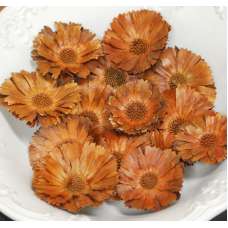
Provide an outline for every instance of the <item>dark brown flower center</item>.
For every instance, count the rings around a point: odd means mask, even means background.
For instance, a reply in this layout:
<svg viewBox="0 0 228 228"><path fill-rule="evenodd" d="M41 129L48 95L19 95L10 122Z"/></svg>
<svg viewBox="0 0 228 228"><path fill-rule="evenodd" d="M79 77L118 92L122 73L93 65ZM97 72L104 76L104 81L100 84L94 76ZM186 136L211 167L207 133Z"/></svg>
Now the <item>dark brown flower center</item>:
<svg viewBox="0 0 228 228"><path fill-rule="evenodd" d="M45 108L49 107L53 104L52 99L48 95L44 93L39 93L41 94L38 94L33 97L32 96L32 101L33 105L39 108Z"/></svg>
<svg viewBox="0 0 228 228"><path fill-rule="evenodd" d="M157 183L158 179L157 181L157 176L150 172L146 173L141 177L140 182L141 187L145 189L150 189L154 188L154 187Z"/></svg>
<svg viewBox="0 0 228 228"><path fill-rule="evenodd" d="M205 147L209 148L214 147L214 146L216 142L216 136L213 134L205 134L201 137L200 142L200 144L204 147Z"/></svg>
<svg viewBox="0 0 228 228"><path fill-rule="evenodd" d="M134 102L130 104L129 104L126 110L126 115L127 115L129 119L134 120L142 120L145 116L146 112L146 108L145 105L139 102Z"/></svg>
<svg viewBox="0 0 228 228"><path fill-rule="evenodd" d="M87 118L94 124L95 122L95 124L99 122L99 120L96 114L92 111L85 111L80 115Z"/></svg>
<svg viewBox="0 0 228 228"><path fill-rule="evenodd" d="M71 177L70 177L67 183L67 186L66 186L69 191L74 192L80 192L84 190L85 188L85 184L82 179L78 176L73 176Z"/></svg>
<svg viewBox="0 0 228 228"><path fill-rule="evenodd" d="M179 118L174 120L169 124L169 132L175 134L177 134L181 129L181 128L183 125L185 121L183 119Z"/></svg>
<svg viewBox="0 0 228 228"><path fill-rule="evenodd" d="M170 79L169 84L170 88L174 89L177 88L178 85L182 85L186 83L186 79L184 75L179 73L177 73L173 75Z"/></svg>
<svg viewBox="0 0 228 228"><path fill-rule="evenodd" d="M148 49L148 45L141 39L135 39L135 41L134 39L130 45L130 52L134 53L136 55L144 54L147 50Z"/></svg>
<svg viewBox="0 0 228 228"><path fill-rule="evenodd" d="M75 63L76 58L76 54L74 50L70 48L65 48L61 50L59 54L59 57L62 62L66 64L71 64Z"/></svg>
<svg viewBox="0 0 228 228"><path fill-rule="evenodd" d="M117 151L113 152L114 157L116 158L117 164L117 168L119 171L120 165L121 167L122 154L119 152L115 152Z"/></svg>
<svg viewBox="0 0 228 228"><path fill-rule="evenodd" d="M124 72L120 70L116 69L112 67L108 68L107 68L105 72L105 80L107 84L113 87L117 87L125 83L126 82L126 78Z"/></svg>

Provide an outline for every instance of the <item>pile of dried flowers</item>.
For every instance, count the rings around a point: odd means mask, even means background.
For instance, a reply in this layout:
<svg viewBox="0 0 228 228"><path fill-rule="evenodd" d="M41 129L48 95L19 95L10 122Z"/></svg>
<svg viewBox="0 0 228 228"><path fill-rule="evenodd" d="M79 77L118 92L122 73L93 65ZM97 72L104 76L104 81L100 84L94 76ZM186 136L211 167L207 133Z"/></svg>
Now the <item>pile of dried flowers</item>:
<svg viewBox="0 0 228 228"><path fill-rule="evenodd" d="M83 28L80 24L55 22L55 31L45 25L33 42L32 58L38 64L35 72L22 71L13 75L0 86L0 104L16 117L31 126L41 126L34 135L28 151L33 171L32 187L37 196L52 205L74 212L88 206L96 207L106 200L123 200L128 207L156 211L166 207L179 199L183 182L184 166L198 162L216 164L226 159L226 118L212 109L217 94L211 71L204 59L186 49L166 47L168 37L171 27L158 12L148 10L139 10L121 14L114 18L102 41L87 29Z"/></svg>

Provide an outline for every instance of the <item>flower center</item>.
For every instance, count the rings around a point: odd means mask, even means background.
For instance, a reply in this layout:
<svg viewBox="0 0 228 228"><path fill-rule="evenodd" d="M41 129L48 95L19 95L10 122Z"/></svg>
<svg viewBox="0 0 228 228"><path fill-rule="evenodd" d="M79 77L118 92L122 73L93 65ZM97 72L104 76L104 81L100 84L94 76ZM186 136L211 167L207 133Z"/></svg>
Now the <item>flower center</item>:
<svg viewBox="0 0 228 228"><path fill-rule="evenodd" d="M204 147L205 147L209 148L214 147L214 146L216 142L216 136L213 134L205 134L201 137L200 142L200 144Z"/></svg>
<svg viewBox="0 0 228 228"><path fill-rule="evenodd" d="M87 118L93 123L98 123L99 121L98 117L97 116L94 112L90 111L85 111L80 115Z"/></svg>
<svg viewBox="0 0 228 228"><path fill-rule="evenodd" d="M59 57L62 62L66 64L71 64L75 63L76 58L76 54L74 50L70 48L65 48L61 50L59 54Z"/></svg>
<svg viewBox="0 0 228 228"><path fill-rule="evenodd" d="M123 72L123 71L110 67L111 68L107 68L105 72L105 80L107 84L113 87L117 87L125 83L126 82L126 78Z"/></svg>
<svg viewBox="0 0 228 228"><path fill-rule="evenodd" d="M134 102L129 105L128 106L126 110L126 113L129 119L134 120L142 120L145 116L146 112L146 108L145 105L139 102Z"/></svg>
<svg viewBox="0 0 228 228"><path fill-rule="evenodd" d="M157 175L156 177L153 173L149 172L147 173L146 173L142 176L140 180L140 186L141 184L142 188L147 189L151 189L156 185L158 180L157 179Z"/></svg>
<svg viewBox="0 0 228 228"><path fill-rule="evenodd" d="M122 155L121 153L117 152L113 152L114 157L116 158L117 164L117 169L119 170L121 165Z"/></svg>
<svg viewBox="0 0 228 228"><path fill-rule="evenodd" d="M32 102L35 106L39 108L43 108L50 107L52 104L53 103L51 98L46 94L45 93L42 93L38 94L33 97L32 98Z"/></svg>
<svg viewBox="0 0 228 228"><path fill-rule="evenodd" d="M80 192L84 190L85 188L85 184L82 179L78 176L73 176L70 178L69 179L67 183L67 186L66 186L69 191L74 192Z"/></svg>
<svg viewBox="0 0 228 228"><path fill-rule="evenodd" d="M179 73L174 74L170 79L169 84L169 85L171 89L173 89L177 88L178 85L182 85L186 83L186 79L184 75Z"/></svg>
<svg viewBox="0 0 228 228"><path fill-rule="evenodd" d="M170 123L168 128L170 133L177 134L180 130L184 123L184 120L180 118L179 118L175 120L174 120Z"/></svg>
<svg viewBox="0 0 228 228"><path fill-rule="evenodd" d="M130 45L130 52L134 53L136 55L144 54L147 50L148 49L148 45L141 39L135 39L135 41L134 39Z"/></svg>

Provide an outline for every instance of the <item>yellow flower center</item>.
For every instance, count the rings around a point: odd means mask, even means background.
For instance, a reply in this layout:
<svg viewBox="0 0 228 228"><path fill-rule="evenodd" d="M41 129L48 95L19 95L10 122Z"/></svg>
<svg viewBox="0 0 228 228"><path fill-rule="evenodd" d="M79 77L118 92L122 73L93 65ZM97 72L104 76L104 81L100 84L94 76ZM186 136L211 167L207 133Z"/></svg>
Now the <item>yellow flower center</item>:
<svg viewBox="0 0 228 228"><path fill-rule="evenodd" d="M178 73L176 74L175 74L170 78L169 85L171 89L173 89L177 88L178 85L182 85L186 83L186 79L184 75L179 73Z"/></svg>
<svg viewBox="0 0 228 228"><path fill-rule="evenodd" d="M75 63L76 59L76 54L74 50L70 48L65 48L61 50L59 54L59 57L61 61L65 64L71 64Z"/></svg>
<svg viewBox="0 0 228 228"><path fill-rule="evenodd" d="M74 176L70 177L68 181L66 186L69 191L74 192L80 192L84 190L85 188L85 184L82 179L78 176Z"/></svg>
<svg viewBox="0 0 228 228"><path fill-rule="evenodd" d="M142 120L145 116L146 112L146 108L145 105L139 102L134 102L130 104L129 104L126 110L126 115L127 115L129 119L134 120Z"/></svg>
<svg viewBox="0 0 228 228"><path fill-rule="evenodd" d="M32 101L33 105L37 107L38 108L45 108L50 107L53 103L52 99L48 95L44 93L39 93L41 94L38 94L33 97L32 96Z"/></svg>
<svg viewBox="0 0 228 228"><path fill-rule="evenodd" d="M98 123L99 121L99 120L96 114L92 111L85 111L80 115L87 118L93 123Z"/></svg>
<svg viewBox="0 0 228 228"><path fill-rule="evenodd" d="M183 119L179 118L174 120L169 124L169 127L168 128L170 133L177 134L181 129L181 128L183 125L185 121Z"/></svg>
<svg viewBox="0 0 228 228"><path fill-rule="evenodd" d="M125 83L126 82L126 78L124 73L123 72L123 71L116 69L112 67L108 68L107 68L105 72L105 80L107 84L113 87L117 87Z"/></svg>
<svg viewBox="0 0 228 228"><path fill-rule="evenodd" d="M121 165L122 155L120 152L114 151L116 152L113 152L114 157L116 158L117 164L117 169L119 170Z"/></svg>
<svg viewBox="0 0 228 228"><path fill-rule="evenodd" d="M130 52L134 53L136 55L144 54L147 50L148 49L148 45L141 39L135 39L135 41L134 39L130 45Z"/></svg>
<svg viewBox="0 0 228 228"><path fill-rule="evenodd" d="M150 172L146 173L140 178L140 184L142 188L146 189L150 189L155 188L153 187L157 184L158 178L157 180L157 176Z"/></svg>
<svg viewBox="0 0 228 228"><path fill-rule="evenodd" d="M214 147L216 142L216 136L213 134L205 134L201 137L200 142L200 144L204 147L209 148Z"/></svg>

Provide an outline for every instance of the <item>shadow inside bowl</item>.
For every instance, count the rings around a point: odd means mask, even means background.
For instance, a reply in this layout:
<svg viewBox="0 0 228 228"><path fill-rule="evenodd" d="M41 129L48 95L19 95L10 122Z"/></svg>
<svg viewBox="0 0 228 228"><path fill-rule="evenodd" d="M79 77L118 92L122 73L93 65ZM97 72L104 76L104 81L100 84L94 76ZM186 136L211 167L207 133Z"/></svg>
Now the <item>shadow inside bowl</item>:
<svg viewBox="0 0 228 228"><path fill-rule="evenodd" d="M135 216L140 215L151 214L151 211L142 210L138 210L133 208L129 208L124 205L123 201L107 201L107 205L108 204L115 207L120 213L121 214L127 215L130 216Z"/></svg>
<svg viewBox="0 0 228 228"><path fill-rule="evenodd" d="M185 177L186 179L197 178L205 177L209 175L211 173L215 171L218 167L218 165L210 165L201 163L197 163L192 166L186 166L185 169Z"/></svg>

